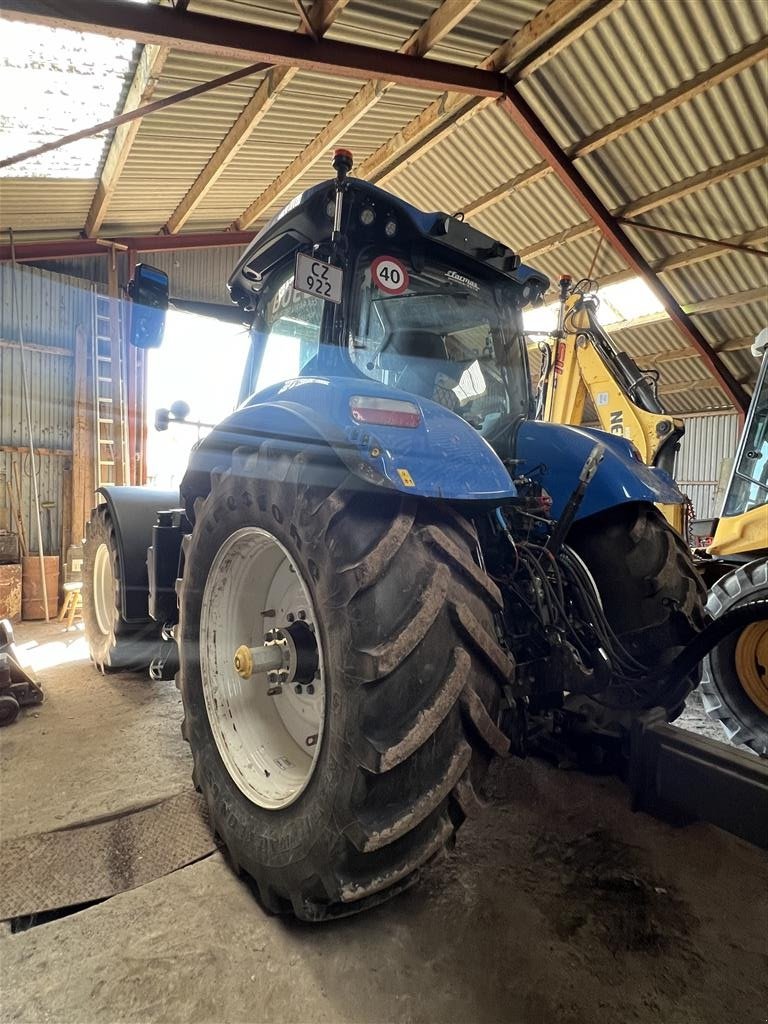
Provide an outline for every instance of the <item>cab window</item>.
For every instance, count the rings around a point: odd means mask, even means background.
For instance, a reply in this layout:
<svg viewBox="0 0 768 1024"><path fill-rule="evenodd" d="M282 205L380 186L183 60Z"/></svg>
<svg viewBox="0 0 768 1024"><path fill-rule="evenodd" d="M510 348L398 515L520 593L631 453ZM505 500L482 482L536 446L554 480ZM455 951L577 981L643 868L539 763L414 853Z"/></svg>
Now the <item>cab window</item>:
<svg viewBox="0 0 768 1024"><path fill-rule="evenodd" d="M325 304L322 298L297 291L293 287L293 264L290 268L265 290L254 324L248 363L241 393L242 398L271 386L301 375L313 361L318 352Z"/></svg>

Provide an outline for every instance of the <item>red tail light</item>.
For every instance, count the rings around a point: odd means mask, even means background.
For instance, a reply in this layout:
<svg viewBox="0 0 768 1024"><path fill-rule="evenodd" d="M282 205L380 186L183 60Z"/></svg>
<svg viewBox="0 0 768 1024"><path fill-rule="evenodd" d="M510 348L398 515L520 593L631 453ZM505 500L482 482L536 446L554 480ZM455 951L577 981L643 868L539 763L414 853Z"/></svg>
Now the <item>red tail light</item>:
<svg viewBox="0 0 768 1024"><path fill-rule="evenodd" d="M349 402L350 412L354 421L363 424L409 428L417 428L421 422L421 415L418 407L413 403L401 400L362 396L352 396Z"/></svg>

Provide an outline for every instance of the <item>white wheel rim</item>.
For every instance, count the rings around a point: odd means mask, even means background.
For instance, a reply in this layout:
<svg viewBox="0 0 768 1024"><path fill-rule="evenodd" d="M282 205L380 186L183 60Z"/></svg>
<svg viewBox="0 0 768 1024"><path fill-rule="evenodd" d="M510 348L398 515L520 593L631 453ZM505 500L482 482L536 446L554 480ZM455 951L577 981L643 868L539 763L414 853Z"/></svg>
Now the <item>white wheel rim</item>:
<svg viewBox="0 0 768 1024"><path fill-rule="evenodd" d="M111 555L107 544L103 543L97 549L94 560L93 578L94 610L99 630L105 635L110 635L112 631L115 603L115 579L112 566Z"/></svg>
<svg viewBox="0 0 768 1024"><path fill-rule="evenodd" d="M212 734L227 771L242 793L259 807L274 810L288 806L302 795L316 767L322 745L325 704L323 657L315 610L301 572L284 546L269 532L253 526L235 531L220 548L211 567L203 594L200 629L200 661L203 693ZM311 683L314 693L310 693L306 684L284 683L280 695L270 696L265 674L243 679L234 668L234 652L242 645L253 647L263 645L266 631L302 617L314 631L318 652L318 673Z"/></svg>

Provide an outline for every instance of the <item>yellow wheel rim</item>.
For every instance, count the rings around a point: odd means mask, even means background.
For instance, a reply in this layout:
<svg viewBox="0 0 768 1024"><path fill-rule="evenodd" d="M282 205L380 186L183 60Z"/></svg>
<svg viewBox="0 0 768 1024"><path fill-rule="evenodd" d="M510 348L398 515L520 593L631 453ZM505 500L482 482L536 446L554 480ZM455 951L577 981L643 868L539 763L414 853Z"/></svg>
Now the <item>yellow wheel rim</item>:
<svg viewBox="0 0 768 1024"><path fill-rule="evenodd" d="M735 653L736 668L742 687L749 698L764 714L768 715L768 621L751 624L742 632L737 642Z"/></svg>

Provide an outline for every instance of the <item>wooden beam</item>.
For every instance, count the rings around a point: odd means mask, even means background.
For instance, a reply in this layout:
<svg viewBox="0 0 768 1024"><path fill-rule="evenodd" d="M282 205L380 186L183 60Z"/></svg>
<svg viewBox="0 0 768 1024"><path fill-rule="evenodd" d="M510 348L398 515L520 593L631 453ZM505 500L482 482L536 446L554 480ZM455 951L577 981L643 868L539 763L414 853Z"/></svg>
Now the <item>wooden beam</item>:
<svg viewBox="0 0 768 1024"><path fill-rule="evenodd" d="M685 304L679 308L688 316L695 316L735 308L762 300L768 300L768 289L763 286L727 295ZM669 319L670 315L667 310L662 310L606 326L606 330L611 334L621 331L645 326ZM712 354L722 350L712 346ZM697 355L701 355L701 351L697 351Z"/></svg>
<svg viewBox="0 0 768 1024"><path fill-rule="evenodd" d="M649 195L630 202L616 210L617 215L629 218L636 217L666 204L677 201L687 196L757 168L766 163L768 159L768 144L713 168L707 169Z"/></svg>
<svg viewBox="0 0 768 1024"><path fill-rule="evenodd" d="M244 230L257 220L283 195L352 127L362 118L395 83L374 81L368 83L354 95L332 120L305 148L264 192L253 201L231 225L233 230ZM420 57L453 29L477 4L478 0L443 0L441 6L401 46L399 52Z"/></svg>
<svg viewBox="0 0 768 1024"><path fill-rule="evenodd" d="M760 301L768 301L768 287L765 285L724 296L718 296L688 304L683 307L686 312L697 315L721 311L738 307Z"/></svg>
<svg viewBox="0 0 768 1024"><path fill-rule="evenodd" d="M632 201L611 211L616 215L627 217L635 217L709 187L761 166L768 160L768 146L764 146L713 168L707 169L668 187ZM469 216L486 209L503 200L510 194L532 184L551 173L552 169L544 163L539 163L532 169L517 175L474 200L464 208L465 215ZM538 256L562 243L558 234L529 247L530 252ZM575 234L566 240L571 241L597 230L592 222L585 222L577 228L584 227L584 232L573 228Z"/></svg>
<svg viewBox="0 0 768 1024"><path fill-rule="evenodd" d="M540 67L550 47L554 51L555 38L564 45L571 43L618 6L622 0L553 0L504 43L494 49L480 64L480 68L508 73L514 70L521 74L527 58L536 58ZM364 161L357 172L360 177L381 183L428 150L467 119L473 116L490 101L479 99L471 99L446 93L442 95ZM415 150L410 150L428 132L432 133Z"/></svg>
<svg viewBox="0 0 768 1024"><path fill-rule="evenodd" d="M317 42L302 34L236 20L188 11L180 15L171 8L133 3L128 0L4 0L1 13L5 19L100 34L108 37L134 39L138 42L167 46L183 51L231 60L295 66L301 69L361 80L385 80L424 90L447 90L474 95L496 96L504 92L504 77L492 71L385 51L363 45L323 39Z"/></svg>
<svg viewBox="0 0 768 1024"><path fill-rule="evenodd" d="M463 212L466 219L484 211L501 200L528 186L533 184L551 173L551 169L546 162L540 162L530 169L523 172L508 180L464 206Z"/></svg>
<svg viewBox="0 0 768 1024"><path fill-rule="evenodd" d="M98 414L93 405L93 377L89 374L88 333L82 326L77 326L75 334L74 393L73 397L71 509L70 520L71 534L66 543L78 544L82 542L89 513L95 501L94 490L94 434L95 418Z"/></svg>
<svg viewBox="0 0 768 1024"><path fill-rule="evenodd" d="M709 89L760 60L768 51L768 44L763 39L711 69L709 73L698 76L622 117L566 151L573 158L583 157ZM360 169L361 177L375 175L376 160L388 163L425 127L416 125L415 120L400 133L378 150ZM768 147L761 148L727 163L714 171L702 172L704 186L722 181L758 166L765 161ZM408 159L376 179L380 182L393 175L426 152L450 130L450 118L445 120L446 111L439 112L432 103L427 109L432 122L442 121L442 127L430 137L427 143L412 151ZM540 179L538 173L532 180L514 184L519 175L469 203L465 211L479 212L504 199L509 193ZM658 205L671 201L658 192L633 202L620 212L625 216L636 216L653 208L652 204L659 197ZM461 97L454 97L448 114L474 103L475 113L480 104L487 105L488 101L467 100ZM694 175L688 181L691 193L699 187L698 176ZM672 185L667 192L678 191L679 185ZM689 193L681 189L675 199Z"/></svg>
<svg viewBox="0 0 768 1024"><path fill-rule="evenodd" d="M755 340L754 335L749 335L729 340L716 346L717 352L742 350L751 347Z"/></svg>
<svg viewBox="0 0 768 1024"><path fill-rule="evenodd" d="M647 212L685 197L761 165L768 156L768 145L720 166L694 175L689 178L611 211L612 216L619 218L635 216L640 212ZM521 249L520 254L523 259L532 260L569 243L598 232L599 228L593 220L587 220ZM531 183L526 180L521 187ZM542 166L536 164L536 171ZM537 174L537 180L543 175Z"/></svg>
<svg viewBox="0 0 768 1024"><path fill-rule="evenodd" d="M610 125L601 129L572 146L565 153L573 159L583 157L612 141L691 100L758 62L768 56L768 38L763 37L756 42L714 66L705 70L692 79L677 86L663 95L620 117Z"/></svg>
<svg viewBox="0 0 768 1024"><path fill-rule="evenodd" d="M255 238L255 232L206 232L172 235L121 236L109 239L88 239L76 238L16 243L16 261L38 261L90 256L107 256L113 243L120 248L132 248L141 253L164 251L176 251L246 245ZM10 244L0 242L0 262L11 260Z"/></svg>
<svg viewBox="0 0 768 1024"><path fill-rule="evenodd" d="M65 348L32 343L24 341L24 351L68 358L73 357L73 350ZM6 340L0 339L0 349L21 349L21 343L17 341Z"/></svg>
<svg viewBox="0 0 768 1024"><path fill-rule="evenodd" d="M95 237L102 225L141 124L141 118L117 127L113 136L86 220L84 232L87 237ZM152 97L169 52L169 48L155 45L145 45L142 52L121 112L126 113L149 103Z"/></svg>
<svg viewBox="0 0 768 1024"><path fill-rule="evenodd" d="M189 190L169 217L163 229L168 233L178 233L222 174L237 155L297 73L297 68L282 66L269 70L255 92L210 158ZM303 22L297 31L318 39L348 4L350 0L318 0L307 15L307 24Z"/></svg>
<svg viewBox="0 0 768 1024"><path fill-rule="evenodd" d="M708 369L721 383L738 411L747 411L749 397L729 369L718 356L673 295L654 273L650 265L560 147L524 99L515 91L500 101L500 107L518 127L526 139L551 166L568 192L597 225L620 256L646 283L680 331L687 342L698 350Z"/></svg>

